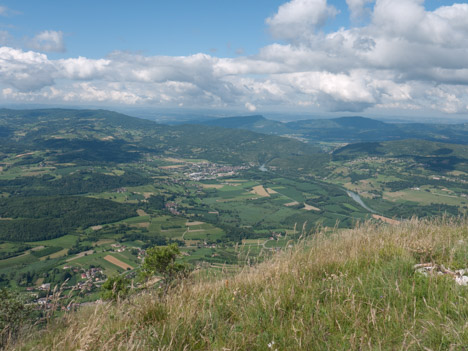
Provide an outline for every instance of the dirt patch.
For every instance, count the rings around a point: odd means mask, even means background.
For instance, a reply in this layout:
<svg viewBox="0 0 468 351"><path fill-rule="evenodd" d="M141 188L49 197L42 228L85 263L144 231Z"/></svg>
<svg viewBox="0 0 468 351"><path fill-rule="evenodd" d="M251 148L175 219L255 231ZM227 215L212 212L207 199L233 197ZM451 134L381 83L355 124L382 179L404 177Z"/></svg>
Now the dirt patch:
<svg viewBox="0 0 468 351"><path fill-rule="evenodd" d="M133 267L124 262L121 261L113 256L109 255L108 255L104 257L105 260L125 270L129 269L133 269Z"/></svg>
<svg viewBox="0 0 468 351"><path fill-rule="evenodd" d="M320 211L320 209L314 206L309 205L305 203L304 204L304 208L302 209L309 211L313 210L314 211Z"/></svg>
<svg viewBox="0 0 468 351"><path fill-rule="evenodd" d="M150 224L149 222L143 222L141 223L137 223L130 226L132 227L147 228L151 225Z"/></svg>
<svg viewBox="0 0 468 351"><path fill-rule="evenodd" d="M185 163L186 161L180 159L169 157L168 158L164 158L165 161L177 163Z"/></svg>
<svg viewBox="0 0 468 351"><path fill-rule="evenodd" d="M215 189L220 189L224 187L224 185L220 184L201 184L202 187L208 189L214 188Z"/></svg>
<svg viewBox="0 0 468 351"><path fill-rule="evenodd" d="M34 172L30 172L26 174L24 174L24 176L29 177L37 176L42 174L46 174L49 172L47 171L32 171Z"/></svg>
<svg viewBox="0 0 468 351"><path fill-rule="evenodd" d="M92 226L91 229L95 231L102 229L104 227L101 225L94 225L96 226Z"/></svg>
<svg viewBox="0 0 468 351"><path fill-rule="evenodd" d="M155 194L152 192L143 192L142 196L143 195L145 199L148 199L153 195Z"/></svg>
<svg viewBox="0 0 468 351"><path fill-rule="evenodd" d="M141 216L146 216L148 215L144 210L140 209L138 209L137 212L138 215Z"/></svg>
<svg viewBox="0 0 468 351"><path fill-rule="evenodd" d="M165 166L159 167L162 169L175 169L184 167L184 165L168 165L170 166Z"/></svg>
<svg viewBox="0 0 468 351"><path fill-rule="evenodd" d="M299 205L299 202L295 201L293 202L292 202L284 204L284 206L288 207L293 206Z"/></svg>
<svg viewBox="0 0 468 351"><path fill-rule="evenodd" d="M38 251L44 248L46 246L40 245L42 246L38 246L31 249L31 251Z"/></svg>
<svg viewBox="0 0 468 351"><path fill-rule="evenodd" d="M85 256L85 255L89 255L94 253L94 250L87 250L89 251L85 251L77 254L76 256L66 260L66 262L69 262Z"/></svg>
<svg viewBox="0 0 468 351"><path fill-rule="evenodd" d="M389 224L395 225L400 223L400 221L393 219L392 219L382 216L374 214L371 216L375 219L377 219Z"/></svg>
<svg viewBox="0 0 468 351"><path fill-rule="evenodd" d="M268 188L266 189L269 194L277 194L278 192L270 188Z"/></svg>
<svg viewBox="0 0 468 351"><path fill-rule="evenodd" d="M270 197L270 195L265 189L263 186L264 185L259 185L254 187L253 188L251 192L251 193L264 197Z"/></svg>
<svg viewBox="0 0 468 351"><path fill-rule="evenodd" d="M28 153L20 154L15 156L15 158L25 157L24 156L35 154L33 153L35 152L30 152Z"/></svg>
<svg viewBox="0 0 468 351"><path fill-rule="evenodd" d="M196 226L201 225L206 223L199 221L195 221L193 222L188 222L187 221L186 226Z"/></svg>
<svg viewBox="0 0 468 351"><path fill-rule="evenodd" d="M110 244L115 242L115 240L111 239L102 239L98 241L93 245L95 246L99 246L107 244Z"/></svg>

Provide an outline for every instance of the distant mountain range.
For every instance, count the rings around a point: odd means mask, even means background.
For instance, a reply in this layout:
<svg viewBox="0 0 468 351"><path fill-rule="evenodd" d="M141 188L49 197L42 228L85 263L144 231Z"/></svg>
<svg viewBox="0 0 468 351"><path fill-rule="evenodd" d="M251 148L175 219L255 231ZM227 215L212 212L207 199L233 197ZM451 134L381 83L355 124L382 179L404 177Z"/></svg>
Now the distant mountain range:
<svg viewBox="0 0 468 351"><path fill-rule="evenodd" d="M328 162L329 156L318 147L298 141L273 135L261 134L240 129L230 130L212 125L180 125L170 126L106 110L83 110L59 109L21 110L0 109L0 147L4 153L22 154L38 151L44 152L46 157L59 162L72 162L89 165L98 162L132 162L144 159L146 154L190 158L198 158L237 165L246 163L265 164L282 167L286 169L305 168L320 168L321 162ZM0 164L4 155L0 152Z"/></svg>
<svg viewBox="0 0 468 351"><path fill-rule="evenodd" d="M468 123L462 124L440 124L418 123L389 123L357 116L353 117L344 117L329 119L312 119L284 123L267 119L260 115L233 117L204 120L191 120L190 124L213 126L235 129L242 129L260 133L295 137L311 142L317 141L340 142L359 142L400 140L413 138L434 141L462 144L468 144Z"/></svg>

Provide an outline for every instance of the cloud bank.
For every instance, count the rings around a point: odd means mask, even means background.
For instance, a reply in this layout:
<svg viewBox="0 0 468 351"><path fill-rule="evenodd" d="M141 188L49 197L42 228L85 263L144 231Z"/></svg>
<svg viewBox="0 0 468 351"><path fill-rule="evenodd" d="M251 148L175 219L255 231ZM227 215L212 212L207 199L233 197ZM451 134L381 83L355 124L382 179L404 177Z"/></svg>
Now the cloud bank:
<svg viewBox="0 0 468 351"><path fill-rule="evenodd" d="M114 52L102 59L92 59L84 57L52 60L44 52L65 51L63 33L50 31L40 33L30 44L31 51L4 46L0 48L0 100L12 102L97 103L136 105L214 107L241 107L249 111L275 106L326 111L349 111L358 112L371 108L407 110L431 110L454 114L468 114L468 4L455 4L427 11L422 0L347 0L352 23L360 23L330 32L324 32L324 25L338 14L338 10L323 0L292 0L280 6L276 14L264 20L273 37L282 41L259 49L257 55L232 58L219 58L204 54L177 57L153 56L122 52Z"/></svg>

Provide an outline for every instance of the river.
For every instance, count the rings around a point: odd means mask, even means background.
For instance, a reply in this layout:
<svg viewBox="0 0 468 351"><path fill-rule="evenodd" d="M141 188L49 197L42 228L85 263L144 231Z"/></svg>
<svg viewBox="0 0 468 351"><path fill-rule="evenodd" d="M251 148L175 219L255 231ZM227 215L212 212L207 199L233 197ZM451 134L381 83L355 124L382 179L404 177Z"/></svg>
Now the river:
<svg viewBox="0 0 468 351"><path fill-rule="evenodd" d="M263 172L267 172L268 170L265 166L265 164L262 164L259 168L259 170Z"/></svg>
<svg viewBox="0 0 468 351"><path fill-rule="evenodd" d="M346 191L348 195L349 196L362 207L370 212L375 213L377 212L366 205L362 200L359 195L355 193L348 190L346 190Z"/></svg>

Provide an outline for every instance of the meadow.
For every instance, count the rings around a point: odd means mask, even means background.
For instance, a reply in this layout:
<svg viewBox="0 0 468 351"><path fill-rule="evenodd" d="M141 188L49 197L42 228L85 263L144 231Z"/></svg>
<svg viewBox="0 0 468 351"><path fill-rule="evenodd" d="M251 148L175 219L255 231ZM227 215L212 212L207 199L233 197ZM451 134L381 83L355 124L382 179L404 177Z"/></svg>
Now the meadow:
<svg viewBox="0 0 468 351"><path fill-rule="evenodd" d="M125 300L89 306L51 322L44 333L32 333L20 339L14 346L16 350L132 350L180 350L189 348L193 350L270 350L314 350L337 349L357 350L394 349L411 350L432 349L463 350L468 343L468 335L466 327L468 290L456 284L455 279L448 274L420 274L413 267L421 263L437 264L451 270L466 267L467 245L468 235L466 219L456 220L446 218L432 221L411 220L396 226L380 225L368 222L349 230L331 231L320 233L272 256L263 263L237 271L219 267L218 273L208 275L197 272L163 296L152 290L141 292Z"/></svg>

